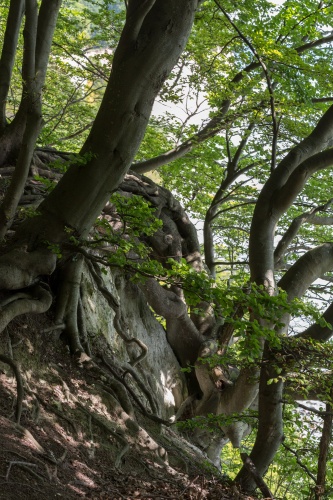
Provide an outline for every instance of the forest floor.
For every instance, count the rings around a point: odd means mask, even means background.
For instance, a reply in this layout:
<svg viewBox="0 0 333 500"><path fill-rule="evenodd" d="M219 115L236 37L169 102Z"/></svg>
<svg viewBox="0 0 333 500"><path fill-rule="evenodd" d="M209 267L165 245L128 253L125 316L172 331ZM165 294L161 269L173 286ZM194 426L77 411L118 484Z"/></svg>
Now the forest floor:
<svg viewBox="0 0 333 500"><path fill-rule="evenodd" d="M47 449L49 454L57 458L57 452L62 454L56 463L40 455L30 435L21 433L7 418L1 418L0 459L0 498L6 500L74 499L78 498L124 500L145 499L149 500L176 499L212 499L220 500L245 498L213 478L198 474L194 476L162 468L157 469L156 464L144 462L139 456L126 458L120 469L116 469L107 454L100 451L96 452L94 457L89 457L87 452L80 445L75 449L72 443L66 447L60 436L61 429L43 425L43 429L33 429L34 437Z"/></svg>
<svg viewBox="0 0 333 500"><path fill-rule="evenodd" d="M16 402L16 380L8 366L0 363L0 500L46 500L56 498L67 500L81 498L119 500L209 500L251 500L206 467L197 458L182 453L182 448L175 448L166 433L160 444L156 433L152 439L151 428L148 432L143 420L131 433L132 419L126 422L107 394L68 353L61 341L56 342L38 334L34 323L23 317L11 332L7 332L13 356L19 366L23 376L25 389L20 424L13 422ZM5 344L1 346L1 352L8 351ZM38 323L39 332L43 325Z"/></svg>

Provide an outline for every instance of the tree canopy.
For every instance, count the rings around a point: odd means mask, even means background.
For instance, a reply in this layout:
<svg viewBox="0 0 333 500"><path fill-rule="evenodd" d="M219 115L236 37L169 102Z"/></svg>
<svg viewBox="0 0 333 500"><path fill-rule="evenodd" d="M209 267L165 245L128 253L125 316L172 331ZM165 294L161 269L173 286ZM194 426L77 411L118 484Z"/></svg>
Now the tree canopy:
<svg viewBox="0 0 333 500"><path fill-rule="evenodd" d="M205 450L216 465L229 463L227 471L246 492L267 488L262 477L280 498L297 498L301 484L305 498L328 498L333 479L328 473L325 485L326 462L331 455L332 396L333 252L332 238L333 90L330 75L333 62L333 6L330 2L287 0L283 2L266 1L178 0L79 1L69 0L3 0L0 7L0 102L0 170L4 179L0 212L0 281L3 299L0 321L2 331L18 314L48 311L54 299L42 283L60 267L67 268L68 288L82 272L83 259L94 269L119 268L129 274L165 327L169 343L186 375L193 414L179 425L191 430L198 444L200 431L211 436ZM78 293L59 288L64 304L57 312L57 322L64 325L72 353L87 352L74 311L78 305ZM243 453L233 460L227 441ZM26 208L22 204L27 194L34 194L38 194ZM27 294L26 304L15 299L19 290ZM316 399L317 407L303 402Z"/></svg>

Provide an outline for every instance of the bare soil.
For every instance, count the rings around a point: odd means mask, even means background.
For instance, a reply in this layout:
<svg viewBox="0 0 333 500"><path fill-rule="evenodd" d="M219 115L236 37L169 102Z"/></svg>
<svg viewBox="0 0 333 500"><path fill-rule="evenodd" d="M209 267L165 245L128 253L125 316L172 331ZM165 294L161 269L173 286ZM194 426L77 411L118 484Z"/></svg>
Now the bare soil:
<svg viewBox="0 0 333 500"><path fill-rule="evenodd" d="M56 498L69 500L79 498L121 500L160 500L165 499L204 500L251 499L243 495L206 467L195 454L182 449L181 441L173 443L175 432L160 429L155 423L148 429L143 419L139 417L140 425L125 417L114 398L105 391L100 380L94 380L85 367L70 356L64 343L49 335L41 334L41 330L49 324L47 318L37 323L29 318L23 318L15 323L1 347L1 352L12 355L23 376L25 389L20 424L13 422L16 402L16 381L10 367L0 362L0 500L40 500Z"/></svg>

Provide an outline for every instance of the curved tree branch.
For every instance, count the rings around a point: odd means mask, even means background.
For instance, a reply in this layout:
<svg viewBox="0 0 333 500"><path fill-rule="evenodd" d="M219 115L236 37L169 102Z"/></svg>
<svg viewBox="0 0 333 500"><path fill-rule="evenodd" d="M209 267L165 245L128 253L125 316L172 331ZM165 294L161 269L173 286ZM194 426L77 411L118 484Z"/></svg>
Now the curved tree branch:
<svg viewBox="0 0 333 500"><path fill-rule="evenodd" d="M237 167L243 151L255 126L255 122L249 123L249 125L239 145L233 158L229 160L226 170L227 174L225 178L222 181L207 211L204 222L203 234L204 238L204 248L205 262L212 276L216 277L216 265L214 251L214 239L212 223L217 215L218 208L225 199L223 196L225 192L238 177L248 172L253 165L252 164L241 169Z"/></svg>
<svg viewBox="0 0 333 500"><path fill-rule="evenodd" d="M333 328L328 325L333 325L333 304L331 304L322 315L323 319L329 324L326 326L323 326L318 323L313 324L304 331L296 335L297 339L298 338L312 339L319 342L325 342L329 340L332 336L333 332Z"/></svg>
<svg viewBox="0 0 333 500"><path fill-rule="evenodd" d="M4 307L0 310L0 331L1 333L4 329L13 319L22 314L31 313L42 313L47 311L50 307L52 303L52 296L50 292L41 286L37 285L31 288L30 299L25 298L16 300L10 303Z"/></svg>
<svg viewBox="0 0 333 500"><path fill-rule="evenodd" d="M138 173L146 173L181 158L194 149L198 145L219 133L225 126L223 120L228 112L231 105L231 99L223 100L219 109L215 116L196 134L179 145L175 148L150 159L138 162L132 164L131 169ZM259 62L252 62L236 74L232 79L230 83L234 85L242 81L245 76L261 66ZM307 44L302 45L294 49L297 53L301 54L312 48L323 45L332 41L332 36L327 36ZM312 100L315 102L331 102L333 98L322 98L325 100L317 99Z"/></svg>
<svg viewBox="0 0 333 500"><path fill-rule="evenodd" d="M223 119L229 110L231 103L231 99L225 99L222 103L218 112L199 132L179 145L175 148L155 157L141 162L133 163L130 168L137 173L145 173L158 168L171 162L183 157L201 143L214 136L221 131L224 127ZM239 83L244 77L244 75L261 66L257 63L251 63L235 75L231 82L233 84Z"/></svg>
<svg viewBox="0 0 333 500"><path fill-rule="evenodd" d="M289 207L290 207L297 196L302 190L311 175L319 171L327 168L333 165L333 148L331 148L313 155L298 165L290 175L285 183L272 198L272 209L279 213L285 213Z"/></svg>
<svg viewBox="0 0 333 500"><path fill-rule="evenodd" d="M288 248L292 241L298 233L301 226L305 223L311 223L315 225L333 225L333 217L319 217L315 215L321 211L326 211L333 201L333 198L323 205L318 206L312 209L308 212L302 214L298 216L294 219L276 247L274 254L275 267L279 266Z"/></svg>
<svg viewBox="0 0 333 500"><path fill-rule="evenodd" d="M50 217L76 230L79 235L85 237L108 200L112 192L117 188L130 167L144 134L155 98L162 84L176 62L187 41L198 5L198 0L190 0L186 2L175 0L163 1L159 0L154 2L145 0L144 4L148 10L142 22L142 13L137 12L137 23L142 23L135 43L128 52L129 40L126 33L121 39L114 56L110 78L99 109L89 135L80 153L89 158L84 168L85 176L81 175L82 165L78 164L72 165L61 180L40 207L41 216L39 222L48 227ZM77 186L75 192L71 191L73 184ZM123 31L128 31L126 24Z"/></svg>
<svg viewBox="0 0 333 500"><path fill-rule="evenodd" d="M333 243L325 243L307 252L296 261L296 263L289 268L281 279L277 285L287 292L289 300L291 300L296 297L301 297L313 282L326 272L327 272L333 269Z"/></svg>
<svg viewBox="0 0 333 500"><path fill-rule="evenodd" d="M260 65L262 69L265 76L266 81L269 94L271 113L272 122L273 138L272 143L271 166L271 171L275 170L276 162L276 151L278 132L279 127L276 115L274 92L274 90L270 75L267 67L261 56L260 56L252 43L241 31L238 27L232 20L226 11L221 5L218 0L214 0L215 3L240 37L245 43L249 48Z"/></svg>
<svg viewBox="0 0 333 500"><path fill-rule="evenodd" d="M260 284L265 284L273 293L275 289L274 268L274 239L276 224L283 213L290 205L303 186L305 181L308 177L308 172L315 171L317 165L312 161L317 158L325 169L332 161L332 150L321 151L332 143L333 125L333 105L324 114L311 133L291 150L272 173L262 189L256 204L252 221L249 245L249 251L251 274L252 280ZM291 193L288 192L287 183Z"/></svg>

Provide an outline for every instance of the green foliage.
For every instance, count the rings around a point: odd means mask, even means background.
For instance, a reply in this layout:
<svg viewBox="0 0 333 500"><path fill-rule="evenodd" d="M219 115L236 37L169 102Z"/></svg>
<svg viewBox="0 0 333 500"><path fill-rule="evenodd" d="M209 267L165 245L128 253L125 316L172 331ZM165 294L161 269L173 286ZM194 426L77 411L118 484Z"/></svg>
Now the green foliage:
<svg viewBox="0 0 333 500"><path fill-rule="evenodd" d="M49 250L54 254L56 255L58 259L61 259L62 257L62 251L60 245L51 243L50 242L46 242L46 245Z"/></svg>
<svg viewBox="0 0 333 500"><path fill-rule="evenodd" d="M245 411L247 412L235 413L228 415L223 415L209 414L206 416L198 416L188 420L182 421L177 422L177 426L180 430L187 431L193 431L196 429L204 429L213 432L217 430L215 429L221 427L226 427L236 422L245 422L251 425L251 426L255 426L257 421L258 416L256 411L250 410Z"/></svg>
<svg viewBox="0 0 333 500"><path fill-rule="evenodd" d="M125 15L123 2L118 0L95 0L89 1L65 0L61 8L55 33L45 85L43 91L43 110L44 126L38 140L38 146L51 146L74 152L79 151L94 119L102 97L110 71L114 50L119 40L119 36ZM17 59L14 69L7 106L8 120L12 120L19 106L22 90L21 63L23 48L23 28L22 28L18 46ZM9 1L5 0L0 7L0 44L2 40Z"/></svg>
<svg viewBox="0 0 333 500"><path fill-rule="evenodd" d="M156 217L155 208L138 196L125 197L115 193L110 200L111 211L104 214L96 222L92 239L82 242L68 228L69 242L78 247L106 250L100 260L104 265L121 267L131 272L134 281L154 276L166 287L177 286L182 289L190 312L200 316L202 301L211 304L216 316L230 326L237 341L224 352L202 360L211 366L228 365L240 367L260 367L263 341L267 340L276 362L275 377L267 382L272 385L282 379L303 398L314 393L324 401L330 400L330 372L333 360L332 345L287 336L283 329L288 315L295 319L290 332L297 333L310 323L333 329L320 314L331 299L332 279L309 290L303 300L290 300L282 289L271 295L261 286L249 284L248 245L253 211L262 187L270 174L273 140L272 97L254 51L260 58L272 83L274 107L278 128L276 139L277 163L283 158L291 147L308 135L332 99L333 83L330 77L333 59L330 42L320 43L333 32L333 4L313 0L287 0L281 6L265 0L236 2L226 0L222 4L243 36L237 32L212 0L206 0L198 11L190 41L159 96L164 112L151 119L135 161L147 159L173 148L190 139L197 145L190 153L159 170L159 181L181 199L191 217L198 223L209 222L213 234L215 259L219 277L216 281L205 272L197 272L183 259L168 259L164 264L152 258L148 239L162 229L162 222ZM63 173L72 163L84 165L90 158L78 155L99 107L112 65L113 56L125 18L124 2L115 0L65 0L61 9L43 95L43 127L38 146L51 146L75 153L67 162L55 162L50 166ZM331 171L327 169L312 176L293 204L277 223L275 243L284 235L295 218L316 211L317 219L307 217L285 254L277 276L281 275L308 250L331 239ZM319 426L286 405L285 411L286 440L299 454L308 468L315 471ZM294 459L281 451L269 473L275 495L282 498L299 498L300 490L306 499L312 486ZM13 120L21 99L23 36L21 31L7 106L7 121ZM210 415L186 425L214 427L249 418L254 426L254 416L246 413L227 417ZM215 132L204 142L200 142L200 134L208 120L216 119ZM2 44L9 0L4 0L0 7L0 40ZM54 183L37 175L36 180L43 183L46 191L51 191ZM63 249L49 242L48 248L61 259ZM231 474L241 463L233 458L228 467ZM29 210L22 210L19 218L29 217ZM203 122L199 114L204 107L206 111ZM222 117L222 108L229 111Z"/></svg>
<svg viewBox="0 0 333 500"><path fill-rule="evenodd" d="M150 206L150 204L141 197L136 195L126 197L115 192L110 200L113 211L111 216L108 215L102 216L96 221L94 237L91 241L82 242L90 247L99 247L103 244L107 245L110 250L108 257L104 260L106 265L120 267L127 267L131 269L133 273L139 269L141 274L159 275L163 267L157 262L149 259L150 249L144 242L139 239L153 235L162 225L162 221L155 216L155 208Z"/></svg>
<svg viewBox="0 0 333 500"><path fill-rule="evenodd" d="M322 420L320 416L308 411L296 409L297 405L285 404L284 409L285 435L284 444L280 449L276 456L274 463L270 468L265 478L274 494L278 498L284 498L289 500L308 499L312 498L317 467L319 447L319 442L321 434ZM332 479L330 474L328 474L326 488L327 494L324 498L330 498L332 490ZM332 452L331 450L328 459L332 460ZM323 405L320 405L320 410L324 409ZM309 474L313 474L311 478Z"/></svg>

